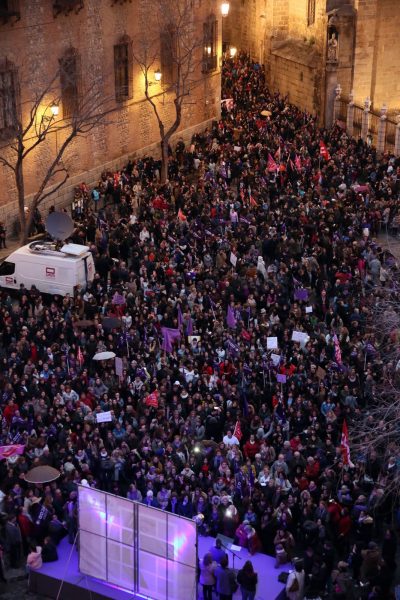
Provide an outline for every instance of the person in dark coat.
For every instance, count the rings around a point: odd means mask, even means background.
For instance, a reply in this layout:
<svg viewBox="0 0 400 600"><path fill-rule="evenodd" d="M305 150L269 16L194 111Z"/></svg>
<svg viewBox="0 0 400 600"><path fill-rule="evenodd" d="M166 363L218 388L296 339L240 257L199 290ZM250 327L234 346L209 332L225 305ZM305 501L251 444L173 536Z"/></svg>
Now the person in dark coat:
<svg viewBox="0 0 400 600"><path fill-rule="evenodd" d="M46 536L42 548L42 558L43 562L53 562L58 560L58 557L57 548L50 536Z"/></svg>
<svg viewBox="0 0 400 600"><path fill-rule="evenodd" d="M12 568L19 568L21 559L22 539L21 532L15 514L11 513L8 517L7 522L5 526L5 542L6 548L9 552L10 566Z"/></svg>
<svg viewBox="0 0 400 600"><path fill-rule="evenodd" d="M246 562L241 570L239 570L237 577L237 581L240 586L242 594L242 600L254 600L258 581L258 574L254 570L253 565L251 561L246 561Z"/></svg>

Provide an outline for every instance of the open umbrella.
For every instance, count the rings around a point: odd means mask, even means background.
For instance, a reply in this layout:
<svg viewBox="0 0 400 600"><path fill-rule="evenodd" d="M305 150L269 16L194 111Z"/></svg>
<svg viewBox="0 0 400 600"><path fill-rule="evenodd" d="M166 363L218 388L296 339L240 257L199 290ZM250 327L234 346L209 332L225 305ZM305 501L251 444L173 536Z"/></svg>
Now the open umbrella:
<svg viewBox="0 0 400 600"><path fill-rule="evenodd" d="M60 471L52 467L47 465L42 466L34 467L26 473L25 477L25 481L36 484L42 484L51 482L57 479L60 475Z"/></svg>
<svg viewBox="0 0 400 600"><path fill-rule="evenodd" d="M84 319L82 320L78 320L73 323L74 326L84 328L92 326L94 323L94 321L92 320Z"/></svg>
<svg viewBox="0 0 400 600"><path fill-rule="evenodd" d="M105 352L100 352L96 354L93 356L93 360L98 361L108 360L114 358L115 358L116 354L114 352L110 351L103 351Z"/></svg>
<svg viewBox="0 0 400 600"><path fill-rule="evenodd" d="M104 317L102 321L102 326L106 329L112 329L121 327L122 324L120 319L116 317Z"/></svg>
<svg viewBox="0 0 400 600"><path fill-rule="evenodd" d="M266 110L262 110L260 114L265 117L270 117L272 113L270 112L272 111Z"/></svg>

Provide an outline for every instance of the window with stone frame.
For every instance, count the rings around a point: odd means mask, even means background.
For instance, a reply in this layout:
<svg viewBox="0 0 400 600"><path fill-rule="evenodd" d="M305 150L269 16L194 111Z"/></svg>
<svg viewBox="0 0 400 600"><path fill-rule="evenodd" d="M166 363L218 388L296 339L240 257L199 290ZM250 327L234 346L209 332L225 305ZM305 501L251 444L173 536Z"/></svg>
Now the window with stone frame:
<svg viewBox="0 0 400 600"><path fill-rule="evenodd" d="M6 59L0 62L0 139L7 139L15 135L18 122L18 74L17 69L13 63Z"/></svg>
<svg viewBox="0 0 400 600"><path fill-rule="evenodd" d="M80 57L76 49L72 48L69 48L59 61L60 69L60 76L61 96L63 115L64 118L70 118L79 113L79 91L80 69Z"/></svg>
<svg viewBox="0 0 400 600"><path fill-rule="evenodd" d="M214 15L210 15L203 25L203 73L208 73L217 69L217 58L218 26L218 22Z"/></svg>
<svg viewBox="0 0 400 600"><path fill-rule="evenodd" d="M131 39L127 36L123 36L118 44L114 45L114 66L115 88L115 95L117 102L122 102L131 99L133 95L133 66L132 43Z"/></svg>
<svg viewBox="0 0 400 600"><path fill-rule="evenodd" d="M167 84L173 84L176 78L176 43L177 45L176 31L171 23L160 35L160 58L162 78L162 83Z"/></svg>
<svg viewBox="0 0 400 600"><path fill-rule="evenodd" d="M0 23L6 24L6 23L20 20L21 17L20 10L19 0L0 0Z"/></svg>
<svg viewBox="0 0 400 600"><path fill-rule="evenodd" d="M316 1L315 0L308 0L307 19L307 23L309 27L315 23Z"/></svg>

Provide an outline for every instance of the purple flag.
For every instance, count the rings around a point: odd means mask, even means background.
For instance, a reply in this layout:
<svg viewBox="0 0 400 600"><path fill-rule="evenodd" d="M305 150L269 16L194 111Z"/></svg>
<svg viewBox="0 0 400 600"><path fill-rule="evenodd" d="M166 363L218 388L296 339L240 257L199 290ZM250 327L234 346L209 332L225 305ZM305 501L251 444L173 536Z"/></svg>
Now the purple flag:
<svg viewBox="0 0 400 600"><path fill-rule="evenodd" d="M189 317L186 324L186 335L188 336L192 336L193 334L193 321L191 317Z"/></svg>
<svg viewBox="0 0 400 600"><path fill-rule="evenodd" d="M178 304L177 315L178 324L178 328L181 329L183 323L183 319L182 312L180 304Z"/></svg>
<svg viewBox="0 0 400 600"><path fill-rule="evenodd" d="M236 320L234 312L234 310L229 304L227 311L227 315L226 319L227 325L231 328L236 328Z"/></svg>
<svg viewBox="0 0 400 600"><path fill-rule="evenodd" d="M280 383L286 383L286 375L284 374L277 374L277 382Z"/></svg>
<svg viewBox="0 0 400 600"><path fill-rule="evenodd" d="M305 289L296 289L294 295L295 300L304 301L308 299L308 291Z"/></svg>
<svg viewBox="0 0 400 600"><path fill-rule="evenodd" d="M235 344L231 341L233 340L228 339L225 344L228 352L229 354L238 355L239 355L240 351L239 347Z"/></svg>
<svg viewBox="0 0 400 600"><path fill-rule="evenodd" d="M175 340L180 340L181 336L179 329L163 327L162 326L161 330L163 338L162 349L167 352L172 352L172 345Z"/></svg>

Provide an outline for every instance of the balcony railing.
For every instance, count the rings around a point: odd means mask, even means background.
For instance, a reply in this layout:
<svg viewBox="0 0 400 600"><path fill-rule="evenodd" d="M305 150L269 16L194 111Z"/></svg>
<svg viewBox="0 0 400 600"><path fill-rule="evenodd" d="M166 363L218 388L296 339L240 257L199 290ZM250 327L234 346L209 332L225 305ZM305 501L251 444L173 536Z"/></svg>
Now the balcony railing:
<svg viewBox="0 0 400 600"><path fill-rule="evenodd" d="M205 73L209 73L215 71L217 68L217 59L218 59L217 55L213 55L215 56L207 56L203 57L203 65L202 72Z"/></svg>

